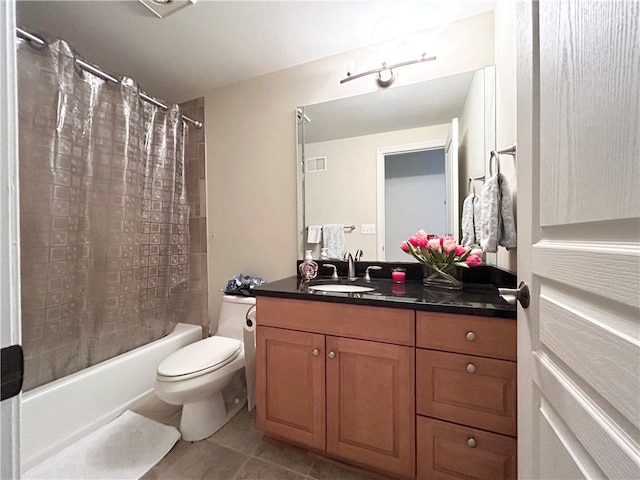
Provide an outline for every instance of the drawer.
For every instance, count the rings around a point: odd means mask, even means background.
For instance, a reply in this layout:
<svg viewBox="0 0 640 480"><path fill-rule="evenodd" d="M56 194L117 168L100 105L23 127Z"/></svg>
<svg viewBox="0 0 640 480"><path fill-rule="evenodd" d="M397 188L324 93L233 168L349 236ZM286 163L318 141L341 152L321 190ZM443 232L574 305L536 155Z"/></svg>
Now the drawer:
<svg viewBox="0 0 640 480"><path fill-rule="evenodd" d="M515 362L421 349L416 350L416 381L417 413L516 437L517 429L517 370Z"/></svg>
<svg viewBox="0 0 640 480"><path fill-rule="evenodd" d="M418 347L468 354L515 361L517 357L516 346L517 342L516 321L512 319L436 313L418 311L416 319L416 342Z"/></svg>
<svg viewBox="0 0 640 480"><path fill-rule="evenodd" d="M444 480L463 479L492 480L517 479L517 443L516 439L444 422L419 416L417 420L417 480L431 480L440 479Z"/></svg>
<svg viewBox="0 0 640 480"><path fill-rule="evenodd" d="M258 296L257 301L257 308L256 312L258 325L269 326L367 340L411 346L415 346L415 312L411 310L343 304L339 303L301 300Z"/></svg>

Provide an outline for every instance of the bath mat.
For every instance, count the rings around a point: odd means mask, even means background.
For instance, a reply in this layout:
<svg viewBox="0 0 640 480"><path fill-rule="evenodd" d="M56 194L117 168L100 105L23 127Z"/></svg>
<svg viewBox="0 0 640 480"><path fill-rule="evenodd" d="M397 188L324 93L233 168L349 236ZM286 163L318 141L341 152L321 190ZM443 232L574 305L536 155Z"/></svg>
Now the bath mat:
<svg viewBox="0 0 640 480"><path fill-rule="evenodd" d="M181 436L175 427L161 424L130 411L126 411L119 417L24 473L21 478L46 480L61 479L138 479L163 458L171 449Z"/></svg>

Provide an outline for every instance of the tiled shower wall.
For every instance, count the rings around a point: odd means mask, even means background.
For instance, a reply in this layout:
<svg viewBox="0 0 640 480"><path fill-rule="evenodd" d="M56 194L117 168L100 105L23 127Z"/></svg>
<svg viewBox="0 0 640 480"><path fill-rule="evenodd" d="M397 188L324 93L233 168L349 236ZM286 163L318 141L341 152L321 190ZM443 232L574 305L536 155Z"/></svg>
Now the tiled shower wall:
<svg viewBox="0 0 640 480"><path fill-rule="evenodd" d="M190 292L184 319L179 322L203 325L203 334L208 335L209 318L208 305L207 249L206 214L205 145L204 128L198 129L190 123L186 152L186 183L187 199L190 209L189 227L190 239L189 265L190 269ZM204 96L181 104L183 114L204 124Z"/></svg>

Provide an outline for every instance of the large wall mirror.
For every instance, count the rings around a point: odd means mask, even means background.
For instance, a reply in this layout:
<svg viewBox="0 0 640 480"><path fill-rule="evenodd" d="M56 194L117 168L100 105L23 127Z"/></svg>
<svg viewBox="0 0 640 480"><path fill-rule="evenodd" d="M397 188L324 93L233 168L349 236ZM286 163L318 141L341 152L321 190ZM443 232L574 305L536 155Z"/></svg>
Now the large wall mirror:
<svg viewBox="0 0 640 480"><path fill-rule="evenodd" d="M309 232L328 224L344 224L344 248L346 252L364 251L363 260L392 261L411 261L410 257L400 251L399 244L420 229L440 235L451 234L460 239L460 212L463 200L469 192L469 178L483 175L487 168L490 150L496 149L495 66L323 103L298 107L297 113L298 137L298 199L299 255L310 248L319 257L322 245L309 238ZM476 181L475 186L479 193L483 183Z"/></svg>

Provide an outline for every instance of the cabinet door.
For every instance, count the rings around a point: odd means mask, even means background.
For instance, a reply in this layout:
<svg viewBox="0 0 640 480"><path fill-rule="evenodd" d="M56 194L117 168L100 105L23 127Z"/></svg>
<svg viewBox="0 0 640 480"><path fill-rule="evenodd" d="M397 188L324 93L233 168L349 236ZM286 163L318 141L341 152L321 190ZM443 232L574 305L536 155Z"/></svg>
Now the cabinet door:
<svg viewBox="0 0 640 480"><path fill-rule="evenodd" d="M516 363L480 357L418 349L416 355L417 397L417 413L513 436L517 434L516 398L517 394L516 371Z"/></svg>
<svg viewBox="0 0 640 480"><path fill-rule="evenodd" d="M326 363L327 387L327 451L343 458L352 460L364 465L410 477L415 475L415 411L414 388L415 382L414 349L409 347L336 337L327 337L327 358Z"/></svg>
<svg viewBox="0 0 640 480"><path fill-rule="evenodd" d="M504 480L517 478L517 439L419 416L417 416L417 480Z"/></svg>
<svg viewBox="0 0 640 480"><path fill-rule="evenodd" d="M256 423L258 428L268 433L319 449L325 449L325 368L324 335L258 326L256 340Z"/></svg>

